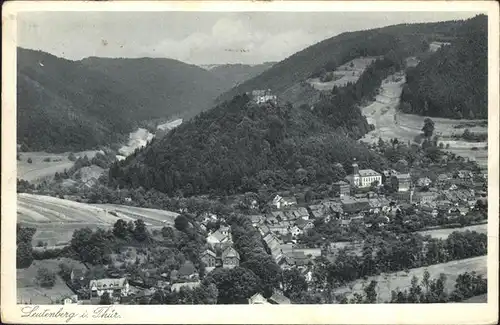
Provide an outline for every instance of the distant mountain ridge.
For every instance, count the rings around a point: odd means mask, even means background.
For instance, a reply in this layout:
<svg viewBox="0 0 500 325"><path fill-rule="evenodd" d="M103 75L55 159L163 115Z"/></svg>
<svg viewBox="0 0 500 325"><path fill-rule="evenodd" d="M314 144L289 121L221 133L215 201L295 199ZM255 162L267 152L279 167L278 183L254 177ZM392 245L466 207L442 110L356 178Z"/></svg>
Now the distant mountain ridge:
<svg viewBox="0 0 500 325"><path fill-rule="evenodd" d="M208 69L212 73L222 82L225 88L230 89L238 85L247 80L257 76L273 66L276 62L264 62L266 63L250 65L246 64L221 64L212 66Z"/></svg>
<svg viewBox="0 0 500 325"><path fill-rule="evenodd" d="M159 118L167 118L174 115L185 118L194 116L199 112L212 106L213 100L226 89L222 82L210 72L197 66L187 64L171 59L152 59L148 58L130 59L89 58L78 61L71 61L40 51L18 48L17 53L17 65L18 143L30 150L64 151L89 149L123 140L135 128L137 123L143 120Z"/></svg>

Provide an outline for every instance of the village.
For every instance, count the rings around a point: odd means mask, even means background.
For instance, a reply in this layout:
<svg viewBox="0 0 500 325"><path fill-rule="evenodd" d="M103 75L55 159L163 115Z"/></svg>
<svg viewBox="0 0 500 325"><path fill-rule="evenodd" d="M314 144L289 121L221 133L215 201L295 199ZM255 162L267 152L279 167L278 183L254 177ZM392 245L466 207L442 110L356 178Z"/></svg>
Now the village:
<svg viewBox="0 0 500 325"><path fill-rule="evenodd" d="M394 233L408 233L439 228L450 228L485 223L484 205L487 197L485 190L487 175L465 170L439 174L434 181L427 177L416 177L410 173L400 173L394 170L375 171L371 169L359 169L357 162L353 161L351 174L346 176L344 181L338 181L331 184L333 197L300 203L295 196L282 196L278 194L267 204L266 213L261 213L257 201L253 201L246 217L261 236L276 264L283 270L298 270L312 289L315 269L325 259L334 263L340 251L359 258L363 257L363 239L356 234L374 229L385 229ZM64 299L64 304L103 304L103 296L112 303L126 304L149 299L159 290L166 290L177 293L198 288L202 285L202 279L218 268L232 269L240 265L240 254L234 244L231 227L222 216L206 212L200 217L199 229L206 234L206 248L199 254L204 267L203 272L187 259L179 268L166 273L146 272L141 281L133 276L108 277L113 272L107 271L107 277L89 277L84 270L73 269L69 274L68 285L80 293ZM275 288L272 295L266 299L259 291L248 299L248 304L291 304L290 299L279 289ZM318 228L329 224L338 233L327 238ZM216 230L212 225L219 225Z"/></svg>

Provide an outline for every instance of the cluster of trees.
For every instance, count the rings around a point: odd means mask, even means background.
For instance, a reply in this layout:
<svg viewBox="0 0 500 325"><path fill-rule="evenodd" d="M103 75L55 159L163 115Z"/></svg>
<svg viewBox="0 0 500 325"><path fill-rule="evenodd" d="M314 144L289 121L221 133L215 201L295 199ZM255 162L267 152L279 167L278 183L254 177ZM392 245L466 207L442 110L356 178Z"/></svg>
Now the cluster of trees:
<svg viewBox="0 0 500 325"><path fill-rule="evenodd" d="M487 236L476 232L468 231L464 232L454 232L446 239L425 238L418 234L405 234L397 235L387 232L381 236L369 236L365 240L360 257L350 254L345 248L339 251L333 264L326 259L315 270L315 279L318 284L328 283L332 285L347 283L356 279L385 272L393 272L467 258L486 254Z"/></svg>
<svg viewBox="0 0 500 325"><path fill-rule="evenodd" d="M240 255L240 266L253 272L260 280L260 286L265 297L270 297L274 289L279 287L281 272L280 267L276 264L258 230L252 224L249 218L242 216L235 216L230 220L231 226L231 230L234 242L234 246Z"/></svg>
<svg viewBox="0 0 500 325"><path fill-rule="evenodd" d="M17 224L16 229L16 268L28 268L32 264L33 260L32 238L36 232L36 228L20 226L22 225Z"/></svg>
<svg viewBox="0 0 500 325"><path fill-rule="evenodd" d="M264 186L280 189L295 184L312 184L322 182L328 183L344 177L354 157L360 162L363 168L381 169L385 164L384 159L361 144L334 130L307 110L298 108L294 109L290 106L256 105L249 103L249 98L243 95L199 115L194 119L180 126L161 139L152 141L151 145L126 159L112 165L109 172L110 185L153 188L171 195L177 194L190 195L210 193L231 194L250 191L256 192Z"/></svg>
<svg viewBox="0 0 500 325"><path fill-rule="evenodd" d="M487 95L487 79L488 75L487 66L488 49L487 44L487 15L480 15L466 21L457 31L457 38L453 40L449 46L445 46L423 61L416 67L407 69L406 83L401 96L401 109L406 112L430 116L473 119L478 118L487 118L488 114Z"/></svg>
<svg viewBox="0 0 500 325"><path fill-rule="evenodd" d="M487 279L483 279L482 275L477 275L474 271L470 273L466 272L457 277L454 290L449 294L445 289L447 279L445 274L440 274L439 278L435 279L431 279L429 272L425 270L422 280L419 285L419 280L416 276L412 277L410 290L397 291L393 290L391 293L391 303L435 303L458 302L479 295L487 293Z"/></svg>
<svg viewBox="0 0 500 325"><path fill-rule="evenodd" d="M306 232L300 235L297 239L297 242L308 247L320 247L326 242L324 241L331 242L348 241L365 238L367 231L364 226L357 224L353 222L350 227L345 228L341 226L341 222L336 215L328 222L325 222L324 219L314 219L314 228L310 229Z"/></svg>
<svg viewBox="0 0 500 325"><path fill-rule="evenodd" d="M37 275L36 275L35 279L39 286L43 288L52 288L54 285L56 281L56 274L50 270L44 267L40 267L37 271Z"/></svg>
<svg viewBox="0 0 500 325"><path fill-rule="evenodd" d="M17 193L22 193L29 192L35 190L35 185L26 180L17 178L17 188L16 186Z"/></svg>
<svg viewBox="0 0 500 325"><path fill-rule="evenodd" d="M454 138L457 139L461 139L472 142L480 142L487 141L488 137L488 134L486 133L476 133L472 132L468 129L465 129L463 133L460 135L454 135Z"/></svg>

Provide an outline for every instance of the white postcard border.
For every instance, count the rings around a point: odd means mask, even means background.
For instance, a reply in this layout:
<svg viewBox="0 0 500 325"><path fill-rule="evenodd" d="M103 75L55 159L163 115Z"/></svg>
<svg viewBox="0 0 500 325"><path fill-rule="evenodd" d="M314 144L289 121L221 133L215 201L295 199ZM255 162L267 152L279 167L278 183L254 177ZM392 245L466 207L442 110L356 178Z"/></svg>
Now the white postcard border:
<svg viewBox="0 0 500 325"><path fill-rule="evenodd" d="M2 18L2 158L1 275L1 316L4 323L38 324L42 323L143 324L161 323L168 324L409 324L495 324L498 316L498 257L499 175L498 171L499 161L498 57L498 6L497 2L475 1L398 1L322 2L316 1L284 2L210 1L154 2L141 1L105 2L26 1L4 3ZM16 305L15 233L16 221L16 140L16 14L21 11L154 11L158 10L181 11L375 11L383 12L398 11L481 11L488 14L489 46L488 75L489 127L488 132L488 192L489 198L488 249L488 304L433 304L321 305L258 306L254 305L199 305L195 306L177 305L113 305L111 310L104 310L102 306L53 306L36 306ZM40 313L40 317L22 317L30 313Z"/></svg>

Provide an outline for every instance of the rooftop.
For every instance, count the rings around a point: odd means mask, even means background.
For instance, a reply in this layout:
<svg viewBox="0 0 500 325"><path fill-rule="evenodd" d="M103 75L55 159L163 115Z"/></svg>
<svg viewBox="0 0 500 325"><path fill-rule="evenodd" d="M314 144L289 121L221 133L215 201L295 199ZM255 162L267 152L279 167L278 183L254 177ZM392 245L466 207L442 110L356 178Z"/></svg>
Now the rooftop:
<svg viewBox="0 0 500 325"><path fill-rule="evenodd" d="M89 286L90 288L94 288L94 287L99 290L112 287L115 288L122 288L126 285L127 281L126 278L122 278L116 279L104 278L106 279L92 280L90 281Z"/></svg>
<svg viewBox="0 0 500 325"><path fill-rule="evenodd" d="M199 286L200 286L200 282L198 281L194 282L192 282L176 283L172 284L171 289L171 291L179 292L182 287L187 287L185 288L193 289Z"/></svg>
<svg viewBox="0 0 500 325"><path fill-rule="evenodd" d="M358 171L359 175L363 177L372 176L380 176L381 174L371 169L363 169Z"/></svg>

